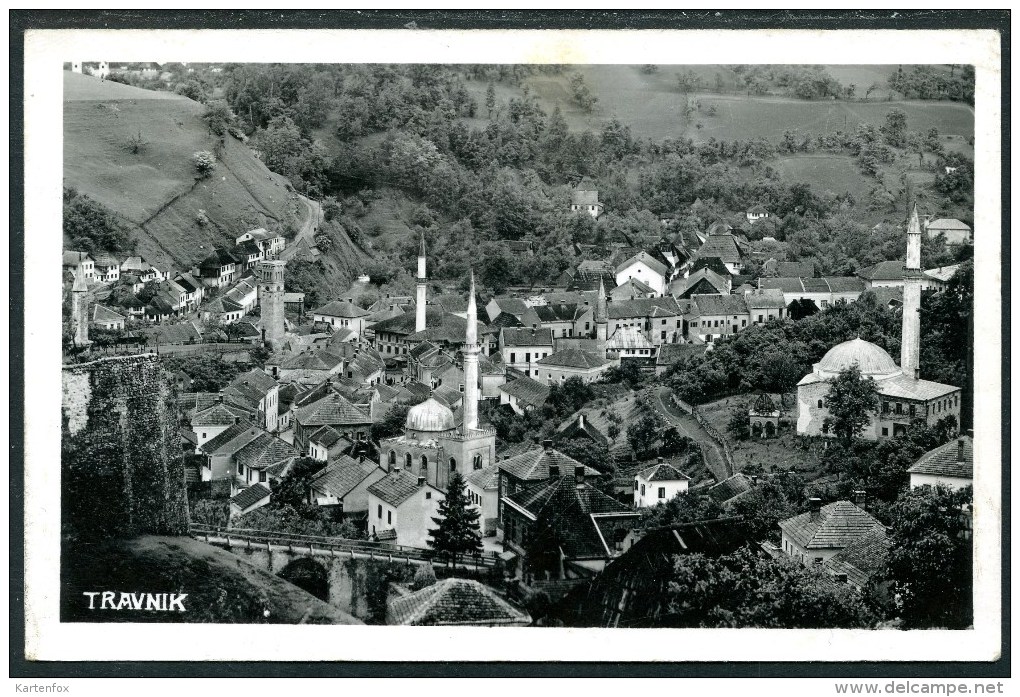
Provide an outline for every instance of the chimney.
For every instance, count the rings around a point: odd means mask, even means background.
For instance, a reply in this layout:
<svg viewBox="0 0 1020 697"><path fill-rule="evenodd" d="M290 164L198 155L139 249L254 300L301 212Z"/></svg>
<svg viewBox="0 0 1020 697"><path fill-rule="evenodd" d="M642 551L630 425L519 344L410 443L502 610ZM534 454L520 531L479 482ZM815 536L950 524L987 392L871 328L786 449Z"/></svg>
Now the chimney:
<svg viewBox="0 0 1020 697"><path fill-rule="evenodd" d="M657 463L661 465L662 464L664 463L664 458L661 456L660 455L657 459Z"/></svg>
<svg viewBox="0 0 1020 697"><path fill-rule="evenodd" d="M552 445L552 440L550 439L544 439L542 442L543 449L547 450L551 449Z"/></svg>
<svg viewBox="0 0 1020 697"><path fill-rule="evenodd" d="M813 522L820 518L821 503L822 504L821 498L813 497L809 499L810 513L810 518Z"/></svg>
<svg viewBox="0 0 1020 697"><path fill-rule="evenodd" d="M362 455L359 455L359 463L363 463L365 459L365 457L362 453Z"/></svg>
<svg viewBox="0 0 1020 697"><path fill-rule="evenodd" d="M834 582L841 584L846 584L848 581L848 577L846 573L837 573L833 575Z"/></svg>
<svg viewBox="0 0 1020 697"><path fill-rule="evenodd" d="M558 465L549 465L549 477L555 479L560 477L560 469Z"/></svg>
<svg viewBox="0 0 1020 697"><path fill-rule="evenodd" d="M854 500L855 505L864 510L866 503L866 492L863 490L854 490L853 494Z"/></svg>
<svg viewBox="0 0 1020 697"><path fill-rule="evenodd" d="M422 488L425 484L426 478L423 476L419 476L417 479L417 486Z"/></svg>
<svg viewBox="0 0 1020 697"><path fill-rule="evenodd" d="M574 474L576 485L581 488L585 483L585 466L579 465L575 467L575 476Z"/></svg>
<svg viewBox="0 0 1020 697"><path fill-rule="evenodd" d="M961 438L958 441L958 445L957 462L965 462L965 440Z"/></svg>

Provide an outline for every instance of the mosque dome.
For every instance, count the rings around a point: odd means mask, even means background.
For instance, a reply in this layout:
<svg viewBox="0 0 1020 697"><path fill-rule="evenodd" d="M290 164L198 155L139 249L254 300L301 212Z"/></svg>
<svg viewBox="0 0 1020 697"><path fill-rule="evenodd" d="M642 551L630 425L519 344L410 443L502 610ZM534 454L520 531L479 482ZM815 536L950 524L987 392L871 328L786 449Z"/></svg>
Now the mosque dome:
<svg viewBox="0 0 1020 697"><path fill-rule="evenodd" d="M446 406L438 401L433 396L425 401L411 408L408 412L405 425L407 429L422 432L442 432L451 430L455 428L455 421L453 412Z"/></svg>
<svg viewBox="0 0 1020 697"><path fill-rule="evenodd" d="M863 376L886 376L899 373L900 369L889 354L884 349L870 342L857 338L852 340L839 344L828 351L816 367L817 372L834 376L852 366L856 364Z"/></svg>

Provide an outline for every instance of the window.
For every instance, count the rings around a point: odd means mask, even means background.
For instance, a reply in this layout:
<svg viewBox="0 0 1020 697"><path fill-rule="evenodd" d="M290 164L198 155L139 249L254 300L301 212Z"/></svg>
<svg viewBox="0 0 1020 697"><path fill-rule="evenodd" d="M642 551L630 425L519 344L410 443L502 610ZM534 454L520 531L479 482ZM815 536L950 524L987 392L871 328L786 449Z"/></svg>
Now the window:
<svg viewBox="0 0 1020 697"><path fill-rule="evenodd" d="M430 500L432 496L430 491L426 491L425 493L425 497L428 501L429 498Z"/></svg>
<svg viewBox="0 0 1020 697"><path fill-rule="evenodd" d="M818 401L817 399L817 407L819 408L823 408L824 406L824 401L823 399L819 399Z"/></svg>
<svg viewBox="0 0 1020 697"><path fill-rule="evenodd" d="M646 488L644 484L643 483L640 487L640 493L643 497L645 494Z"/></svg>
<svg viewBox="0 0 1020 697"><path fill-rule="evenodd" d="M666 318L665 320L664 318L661 322L662 325L665 326L667 322Z"/></svg>
<svg viewBox="0 0 1020 697"><path fill-rule="evenodd" d="M389 453L388 462L391 466L396 464L396 455L395 451L391 450Z"/></svg>
<svg viewBox="0 0 1020 697"><path fill-rule="evenodd" d="M637 491L639 486L637 481L635 479L634 483L634 487L633 487L635 491Z"/></svg>
<svg viewBox="0 0 1020 697"><path fill-rule="evenodd" d="M238 464L237 471L239 475L244 475L244 467L242 464Z"/></svg>
<svg viewBox="0 0 1020 697"><path fill-rule="evenodd" d="M473 469L478 470L482 469L482 458L480 454L476 454L473 459Z"/></svg>
<svg viewBox="0 0 1020 697"><path fill-rule="evenodd" d="M915 417L916 415L916 407L914 404L910 404L909 407L909 413L910 417Z"/></svg>
<svg viewBox="0 0 1020 697"><path fill-rule="evenodd" d="M746 319L742 319L741 322L741 327L746 327L747 325L747 321Z"/></svg>
<svg viewBox="0 0 1020 697"><path fill-rule="evenodd" d="M882 436L888 436L888 428L886 427L881 428Z"/></svg>
<svg viewBox="0 0 1020 697"><path fill-rule="evenodd" d="M525 355L525 362L530 363L531 361L531 354L530 352L526 352Z"/></svg>
<svg viewBox="0 0 1020 697"><path fill-rule="evenodd" d="M666 497L666 488L664 487L659 487L658 490L658 498L661 499L665 499Z"/></svg>
<svg viewBox="0 0 1020 697"><path fill-rule="evenodd" d="M206 433L204 432L202 432L201 436L204 440L206 437Z"/></svg>
<svg viewBox="0 0 1020 697"><path fill-rule="evenodd" d="M757 322L759 322L759 323L763 321L763 317L760 313L758 316L757 314Z"/></svg>
<svg viewBox="0 0 1020 697"><path fill-rule="evenodd" d="M259 474L259 482L264 483L267 481L267 473L264 471L260 471Z"/></svg>
<svg viewBox="0 0 1020 697"><path fill-rule="evenodd" d="M823 558L821 557L815 557L813 561L814 565L821 565L823 562ZM823 303L824 305L824 300Z"/></svg>
<svg viewBox="0 0 1020 697"><path fill-rule="evenodd" d="M392 522L392 511L387 511L387 524L391 524Z"/></svg>
<svg viewBox="0 0 1020 697"><path fill-rule="evenodd" d="M511 352L510 355L510 361L511 363L515 363L516 361L516 354L515 352Z"/></svg>
<svg viewBox="0 0 1020 697"><path fill-rule="evenodd" d="M382 517L382 507L380 503L377 508L377 516L380 520Z"/></svg>
<svg viewBox="0 0 1020 697"><path fill-rule="evenodd" d="M898 402L897 402L895 406L895 413L898 414L902 414L903 412L903 407L902 403Z"/></svg>
<svg viewBox="0 0 1020 697"><path fill-rule="evenodd" d="M404 469L410 470L412 466L412 457L411 453L405 453L405 462Z"/></svg>
<svg viewBox="0 0 1020 697"><path fill-rule="evenodd" d="M422 455L420 461L420 469L423 474L427 473L428 465L428 460L426 455Z"/></svg>
<svg viewBox="0 0 1020 697"><path fill-rule="evenodd" d="M890 403L887 401L883 401L882 406L882 412L887 414L890 410Z"/></svg>

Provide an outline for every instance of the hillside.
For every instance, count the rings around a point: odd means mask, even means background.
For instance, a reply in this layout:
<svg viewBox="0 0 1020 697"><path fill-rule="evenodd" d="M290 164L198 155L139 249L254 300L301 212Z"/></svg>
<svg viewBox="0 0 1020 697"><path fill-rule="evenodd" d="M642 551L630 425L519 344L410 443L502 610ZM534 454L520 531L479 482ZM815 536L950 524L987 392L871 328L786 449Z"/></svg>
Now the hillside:
<svg viewBox="0 0 1020 697"><path fill-rule="evenodd" d="M256 567L242 557L187 537L164 537L144 536L129 540L117 540L96 545L64 543L61 567L62 584L61 621L138 622L276 623L361 624L359 620L331 606L285 580ZM187 593L185 613L88 610L82 592L97 589L112 590L118 592Z"/></svg>
<svg viewBox="0 0 1020 697"><path fill-rule="evenodd" d="M208 254L213 246L231 243L234 236L258 225L283 229L289 224L299 227L307 213L285 179L269 171L247 146L228 135L218 149L217 138L210 133L201 117L205 107L198 103L171 93L147 90L64 71L64 183L93 198L118 214L138 241L138 252L157 265L184 269ZM197 181L191 155L198 150L219 151L216 169L209 179ZM146 143L136 155L127 148L128 140L139 134ZM210 222L202 227L197 221L200 210L204 210Z"/></svg>

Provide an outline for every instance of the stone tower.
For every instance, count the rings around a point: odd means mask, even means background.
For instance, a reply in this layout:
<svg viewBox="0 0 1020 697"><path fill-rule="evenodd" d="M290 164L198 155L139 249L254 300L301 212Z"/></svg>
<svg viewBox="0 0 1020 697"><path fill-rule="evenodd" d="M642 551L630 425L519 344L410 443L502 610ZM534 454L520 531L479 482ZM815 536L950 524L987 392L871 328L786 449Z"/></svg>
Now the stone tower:
<svg viewBox="0 0 1020 697"><path fill-rule="evenodd" d="M477 310L473 272L471 270L467 316L466 339L463 351L464 382L465 386L463 404L464 421L463 423L465 431L478 428L479 371L478 362L479 349L477 331Z"/></svg>
<svg viewBox="0 0 1020 697"><path fill-rule="evenodd" d="M921 249L921 230L915 205L912 212L907 232L907 252L904 273L904 282L902 316L901 354L900 367L906 377L918 377L920 345L920 314L921 280L922 276L920 255Z"/></svg>
<svg viewBox="0 0 1020 697"><path fill-rule="evenodd" d="M264 341L275 351L281 349L285 331L284 322L284 271L286 262L281 260L268 260L260 263L259 269L258 292L261 311Z"/></svg>
<svg viewBox="0 0 1020 697"><path fill-rule="evenodd" d="M87 287L83 266L79 263L75 270L72 291L71 320L75 346L83 346L89 344L88 333L89 314L88 309Z"/></svg>
<svg viewBox="0 0 1020 697"><path fill-rule="evenodd" d="M415 332L423 331L426 327L426 288L427 282L425 248L424 237L422 234L417 262L416 310Z"/></svg>
<svg viewBox="0 0 1020 697"><path fill-rule="evenodd" d="M604 281L600 276L600 282L594 315L594 320L596 331L596 339L598 343L600 353L604 358L604 354L608 337L608 317L606 291L605 292Z"/></svg>

